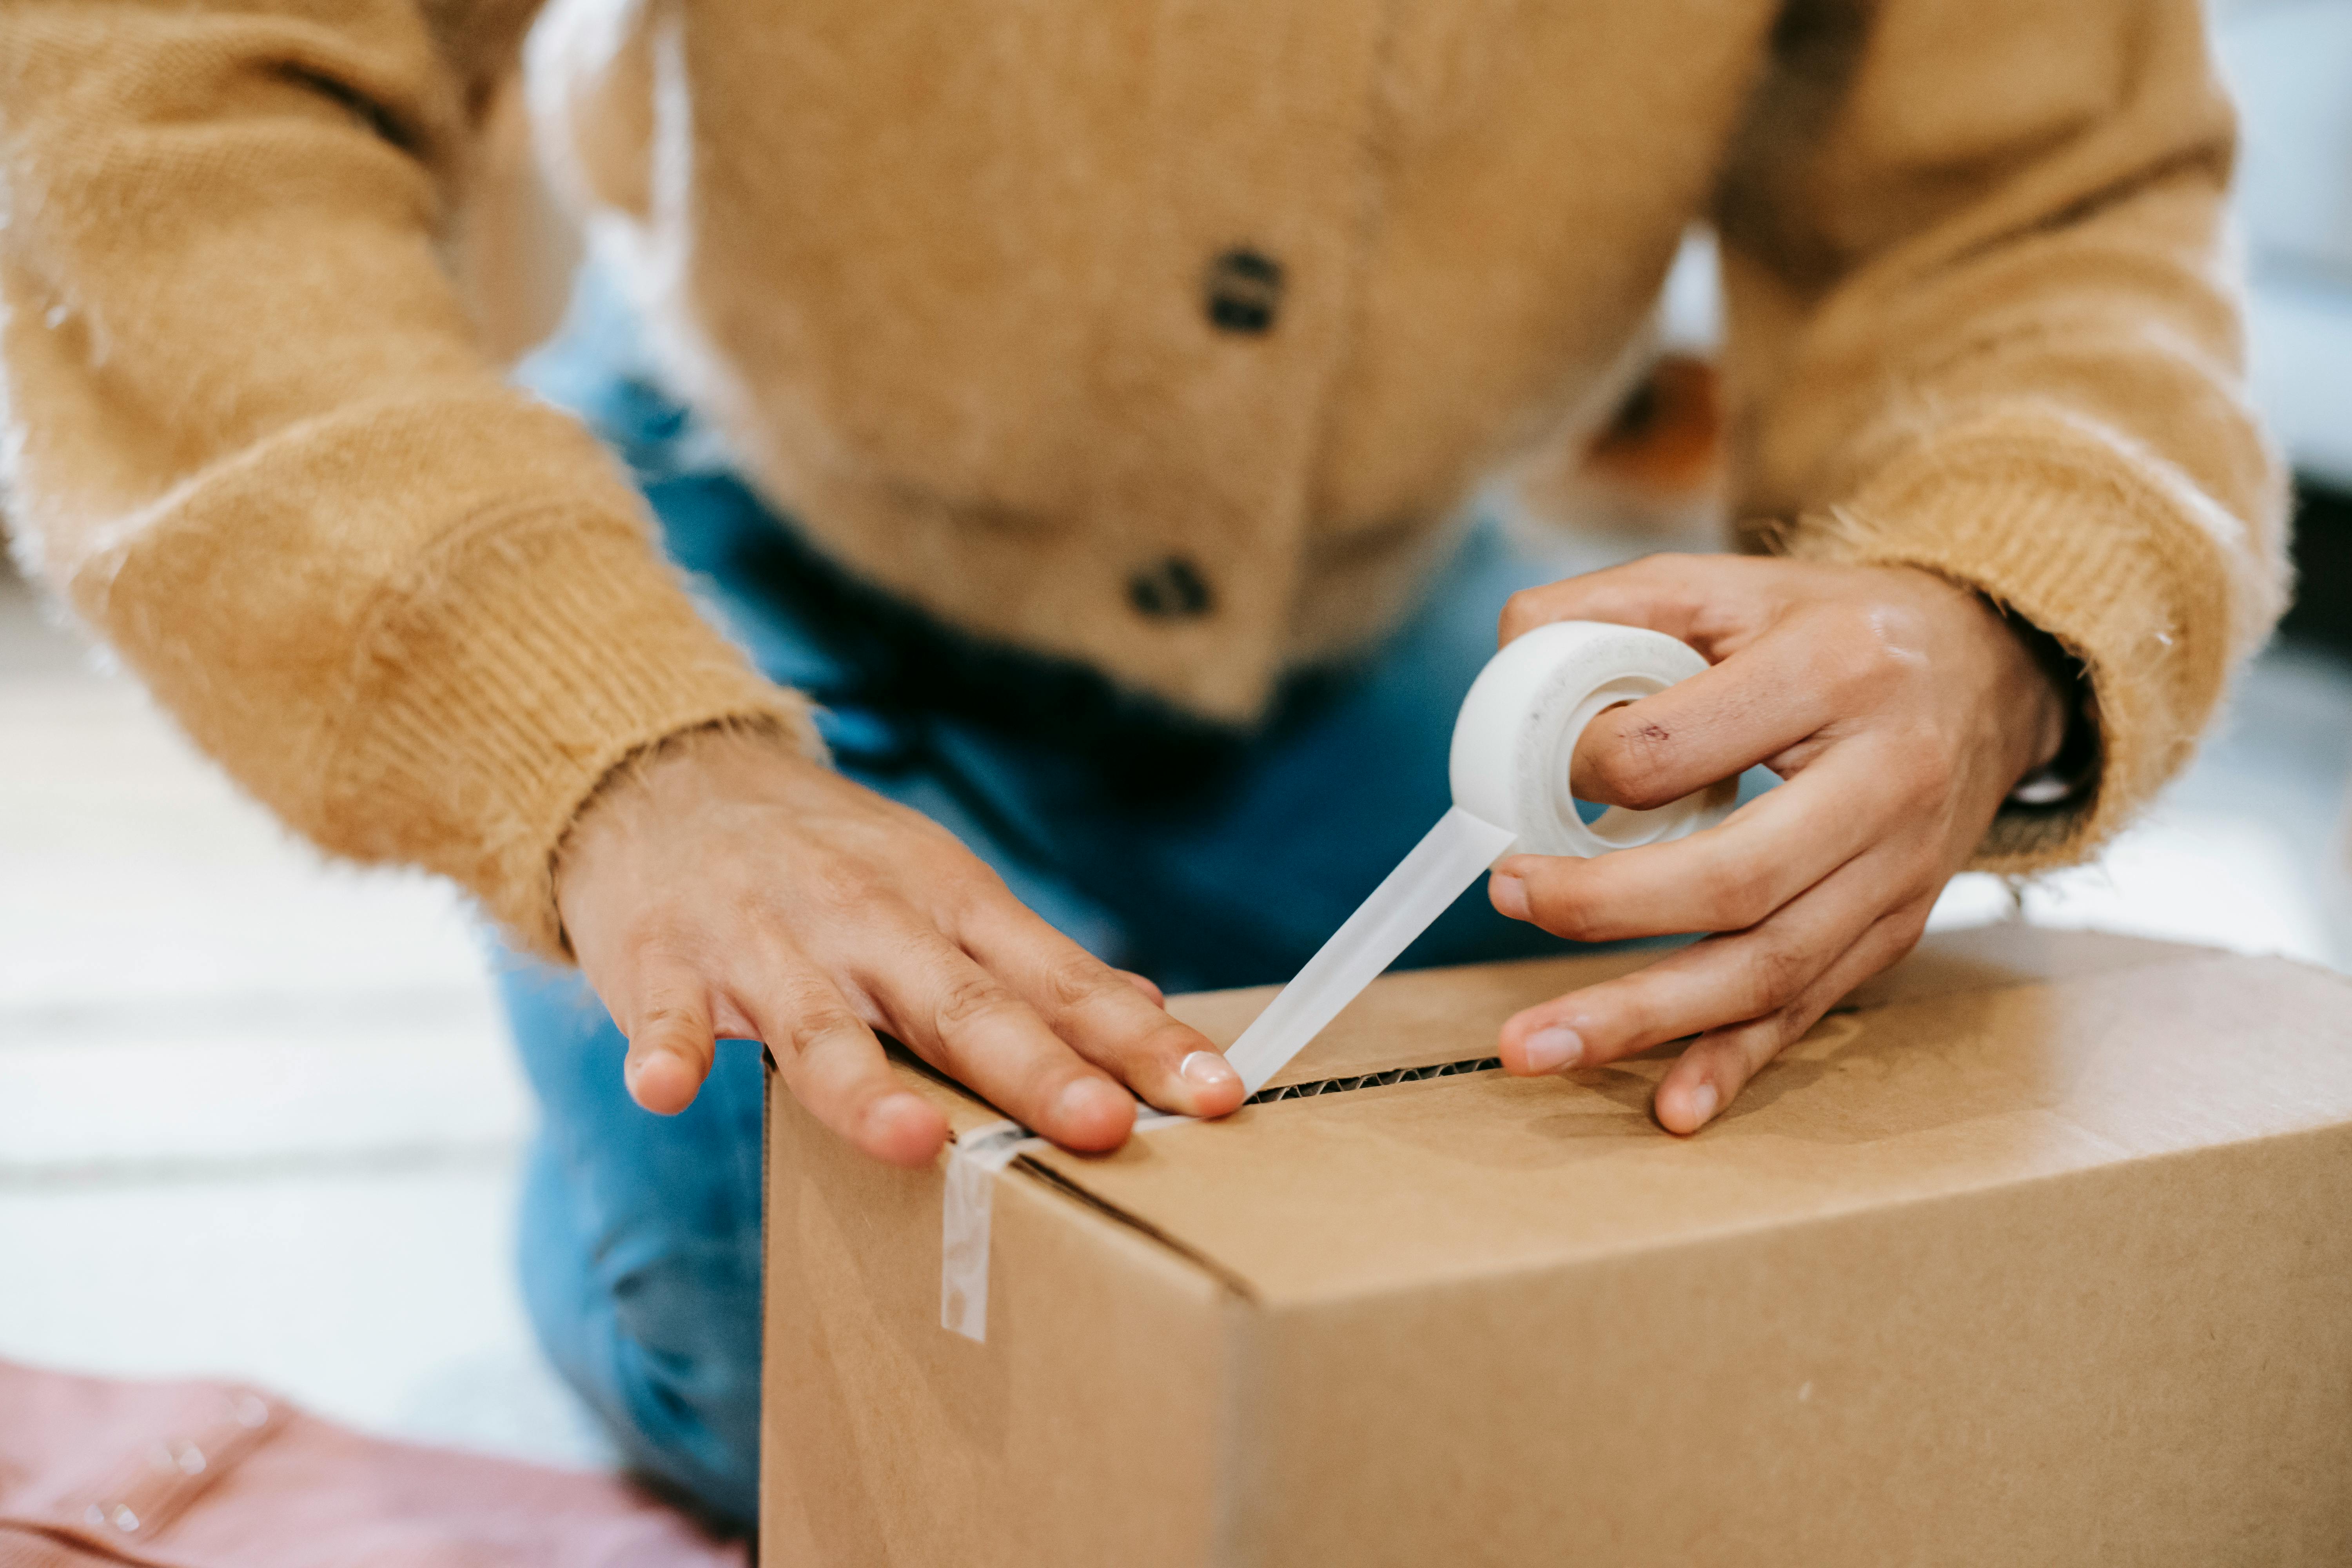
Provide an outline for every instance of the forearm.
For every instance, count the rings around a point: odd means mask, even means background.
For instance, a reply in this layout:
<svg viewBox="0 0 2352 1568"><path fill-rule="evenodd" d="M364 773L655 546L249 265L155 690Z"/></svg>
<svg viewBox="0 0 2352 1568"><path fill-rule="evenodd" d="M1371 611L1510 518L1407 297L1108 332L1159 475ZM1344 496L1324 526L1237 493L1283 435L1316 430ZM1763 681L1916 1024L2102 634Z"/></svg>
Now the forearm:
<svg viewBox="0 0 2352 1568"><path fill-rule="evenodd" d="M193 737L288 822L335 854L416 862L457 877L532 946L554 944L547 859L577 805L617 759L676 729L730 717L800 726L801 705L763 683L698 619L655 553L636 496L583 430L504 385L477 350L439 250L467 126L469 79L415 5L335 5L320 23L213 7L77 5L0 6L0 155L9 222L0 232L0 342L12 436L4 451L13 523L31 561L144 679Z"/></svg>
<svg viewBox="0 0 2352 1568"><path fill-rule="evenodd" d="M2003 813L1978 862L1992 869L2028 869L2084 854L2147 799L2195 742L2233 666L2264 636L2284 597L2281 479L2243 395L2237 311L2221 230L2233 122L2210 73L2195 6L2093 5L1976 16L1942 0L1889 0L1836 91L1836 113L1759 115L1724 205L1744 508L1759 521L1758 542L1814 560L1919 566L1985 595L2080 661L2098 728L2097 774L2066 809Z"/></svg>

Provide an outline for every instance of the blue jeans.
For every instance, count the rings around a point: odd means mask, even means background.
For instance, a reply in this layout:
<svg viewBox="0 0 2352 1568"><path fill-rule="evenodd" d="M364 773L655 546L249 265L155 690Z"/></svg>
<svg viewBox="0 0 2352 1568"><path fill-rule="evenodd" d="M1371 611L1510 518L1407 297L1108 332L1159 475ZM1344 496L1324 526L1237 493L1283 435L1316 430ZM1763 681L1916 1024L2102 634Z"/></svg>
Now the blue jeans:
<svg viewBox="0 0 2352 1568"><path fill-rule="evenodd" d="M627 321L590 280L562 339L525 368L526 383L583 416L631 467L705 610L774 679L811 693L842 772L950 827L1039 913L1097 954L1178 990L1281 981L1301 963L1450 804L1444 764L1456 706L1488 655L1505 598L1544 574L1489 529L1473 530L1412 620L1356 667L1296 681L1264 728L1247 736L1221 735L1111 693L1079 671L958 640L834 575L715 454L715 444L637 372ZM757 1045L729 1041L695 1105L673 1120L644 1114L625 1095L620 1068L626 1044L579 975L506 953L499 965L503 1000L543 1116L523 1194L522 1277L529 1312L551 1362L607 1422L634 1462L734 1521L755 1517L759 1413L762 1075ZM1480 888L1466 894L1404 955L1408 967L1557 952L1566 944L1493 912Z"/></svg>

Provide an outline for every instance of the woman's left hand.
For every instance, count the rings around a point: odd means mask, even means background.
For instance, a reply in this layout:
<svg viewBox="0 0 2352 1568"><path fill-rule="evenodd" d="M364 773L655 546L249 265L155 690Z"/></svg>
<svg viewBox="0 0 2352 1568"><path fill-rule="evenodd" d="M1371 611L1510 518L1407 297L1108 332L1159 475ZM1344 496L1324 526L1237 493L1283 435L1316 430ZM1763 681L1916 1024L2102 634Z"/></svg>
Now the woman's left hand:
<svg viewBox="0 0 2352 1568"><path fill-rule="evenodd" d="M1503 642L1550 621L1591 620L1645 626L1685 640L1710 661L1706 672L1593 720L1574 752L1570 784L1580 799L1653 808L1760 763L1788 781L1707 832L1589 860L1520 854L1498 863L1489 887L1496 909L1568 939L1599 942L1699 931L1717 933L1636 972L1527 1009L1503 1026L1499 1053L1507 1070L1528 1076L1602 1065L1669 1040L1696 1037L1657 1087L1654 1113L1669 1131L1693 1133L1727 1107L1748 1079L1853 987L1911 950L1945 881L1967 861L2017 781L2054 757L2067 731L2069 703L2013 628L1980 597L1924 570L1747 557L1659 556L1518 594L1502 617Z"/></svg>

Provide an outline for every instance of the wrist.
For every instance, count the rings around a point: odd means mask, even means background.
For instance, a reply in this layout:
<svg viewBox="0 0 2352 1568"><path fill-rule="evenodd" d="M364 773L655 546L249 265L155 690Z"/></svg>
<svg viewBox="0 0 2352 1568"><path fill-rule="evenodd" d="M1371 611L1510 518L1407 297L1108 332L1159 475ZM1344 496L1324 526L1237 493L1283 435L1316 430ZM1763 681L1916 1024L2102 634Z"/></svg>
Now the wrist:
<svg viewBox="0 0 2352 1568"><path fill-rule="evenodd" d="M2099 761L2098 730L2089 700L2090 689L2081 662L2054 637L1989 597L1979 595L1979 602L2000 624L2021 669L2015 674L2015 733L2021 742L2007 799L2011 805L2047 806L2069 801L2095 777Z"/></svg>

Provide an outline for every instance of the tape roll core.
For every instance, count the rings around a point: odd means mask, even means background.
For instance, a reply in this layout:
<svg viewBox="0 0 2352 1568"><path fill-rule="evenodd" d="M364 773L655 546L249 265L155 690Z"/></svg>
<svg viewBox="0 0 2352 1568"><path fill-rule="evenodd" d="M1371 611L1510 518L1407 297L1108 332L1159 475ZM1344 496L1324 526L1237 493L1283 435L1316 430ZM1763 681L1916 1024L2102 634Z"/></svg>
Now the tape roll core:
<svg viewBox="0 0 2352 1568"><path fill-rule="evenodd" d="M1569 621L1536 628L1502 648L1482 671L1459 710L1448 768L1456 805L1517 835L1509 851L1585 858L1680 838L1721 820L1737 802L1737 780L1728 780L1649 811L1611 805L1590 824L1582 821L1570 788L1570 770L1576 745L1591 721L1611 708L1655 694L1708 668L1703 657L1674 637L1643 628Z"/></svg>

